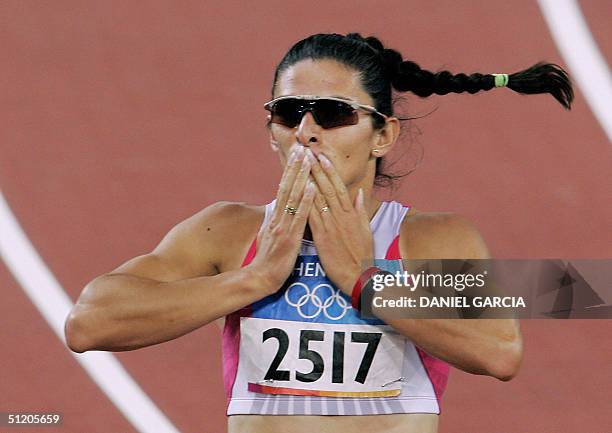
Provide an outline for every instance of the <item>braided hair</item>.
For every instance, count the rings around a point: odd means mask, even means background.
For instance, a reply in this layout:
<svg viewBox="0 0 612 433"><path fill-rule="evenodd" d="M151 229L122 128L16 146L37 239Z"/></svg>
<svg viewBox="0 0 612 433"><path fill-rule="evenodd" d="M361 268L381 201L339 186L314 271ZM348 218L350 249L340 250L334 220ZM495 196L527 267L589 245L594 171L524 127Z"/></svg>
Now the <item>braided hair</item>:
<svg viewBox="0 0 612 433"><path fill-rule="evenodd" d="M423 69L416 63L410 60L404 60L400 52L385 47L378 38L371 36L365 38L358 33L350 33L346 35L334 34L318 34L310 36L298 42L290 48L276 68L274 78L272 93L279 77L283 71L300 61L306 59L316 60L333 59L359 72L363 88L371 97L377 110L389 116L393 116L392 91L409 92L424 98L433 94L442 95L467 92L471 94L496 88L495 74L474 73L469 75L463 73L453 74L448 71L433 72ZM509 89L522 94L550 94L566 109L570 109L574 97L571 82L565 70L554 64L540 62L530 67L508 75L506 85ZM376 167L376 185L383 185L399 177L384 173L382 167L382 158L377 158ZM382 128L385 122L381 117L373 116L374 128Z"/></svg>

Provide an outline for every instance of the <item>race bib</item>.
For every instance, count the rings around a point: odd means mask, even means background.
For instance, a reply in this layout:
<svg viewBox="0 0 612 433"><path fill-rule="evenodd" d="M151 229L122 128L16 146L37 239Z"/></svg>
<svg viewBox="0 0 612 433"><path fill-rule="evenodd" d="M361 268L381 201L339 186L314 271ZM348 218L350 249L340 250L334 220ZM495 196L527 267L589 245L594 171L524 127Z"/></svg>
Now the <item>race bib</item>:
<svg viewBox="0 0 612 433"><path fill-rule="evenodd" d="M381 397L396 396L401 393L401 376L405 338L387 325L313 323L244 317L241 320L240 356L248 382L248 390L257 393L347 397Z"/></svg>

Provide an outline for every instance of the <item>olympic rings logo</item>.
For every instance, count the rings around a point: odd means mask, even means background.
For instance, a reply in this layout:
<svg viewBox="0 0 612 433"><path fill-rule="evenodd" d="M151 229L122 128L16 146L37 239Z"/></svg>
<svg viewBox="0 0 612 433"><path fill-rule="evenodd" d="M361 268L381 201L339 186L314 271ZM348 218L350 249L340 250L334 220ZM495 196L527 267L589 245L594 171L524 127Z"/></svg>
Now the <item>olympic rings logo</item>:
<svg viewBox="0 0 612 433"><path fill-rule="evenodd" d="M309 319L315 318L322 312L329 320L340 320L352 307L341 295L338 289L333 288L330 284L324 283L318 285L311 290L308 285L300 282L295 282L288 287L285 293L285 299L288 304L296 308L297 312L302 318ZM313 314L306 314L301 308L310 302L317 308ZM332 295L323 300L318 296L317 291L324 288L328 288ZM336 304L341 310L340 315L334 316L328 311ZM301 287L305 292L299 296L296 303L291 299L290 295L300 291Z"/></svg>

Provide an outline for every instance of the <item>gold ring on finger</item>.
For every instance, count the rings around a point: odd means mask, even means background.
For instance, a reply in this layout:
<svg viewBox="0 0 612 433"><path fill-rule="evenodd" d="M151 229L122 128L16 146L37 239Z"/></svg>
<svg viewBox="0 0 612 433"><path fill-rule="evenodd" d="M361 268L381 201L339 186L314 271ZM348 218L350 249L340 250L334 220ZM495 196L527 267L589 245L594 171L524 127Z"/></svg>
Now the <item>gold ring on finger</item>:
<svg viewBox="0 0 612 433"><path fill-rule="evenodd" d="M284 212L290 215L295 215L297 212L297 208L292 207L288 205L286 205L284 209Z"/></svg>
<svg viewBox="0 0 612 433"><path fill-rule="evenodd" d="M329 207L327 206L325 206L321 208L320 211L321 213L326 212L330 211L329 210Z"/></svg>

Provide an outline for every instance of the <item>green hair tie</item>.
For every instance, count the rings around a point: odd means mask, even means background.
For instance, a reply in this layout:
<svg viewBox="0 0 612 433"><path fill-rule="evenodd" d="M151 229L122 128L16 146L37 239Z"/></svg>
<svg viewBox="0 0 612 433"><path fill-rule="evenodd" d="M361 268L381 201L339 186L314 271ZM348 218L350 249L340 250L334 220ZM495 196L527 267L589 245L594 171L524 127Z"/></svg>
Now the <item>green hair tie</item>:
<svg viewBox="0 0 612 433"><path fill-rule="evenodd" d="M495 87L503 87L507 86L509 79L509 75L507 74L493 74L495 81Z"/></svg>

